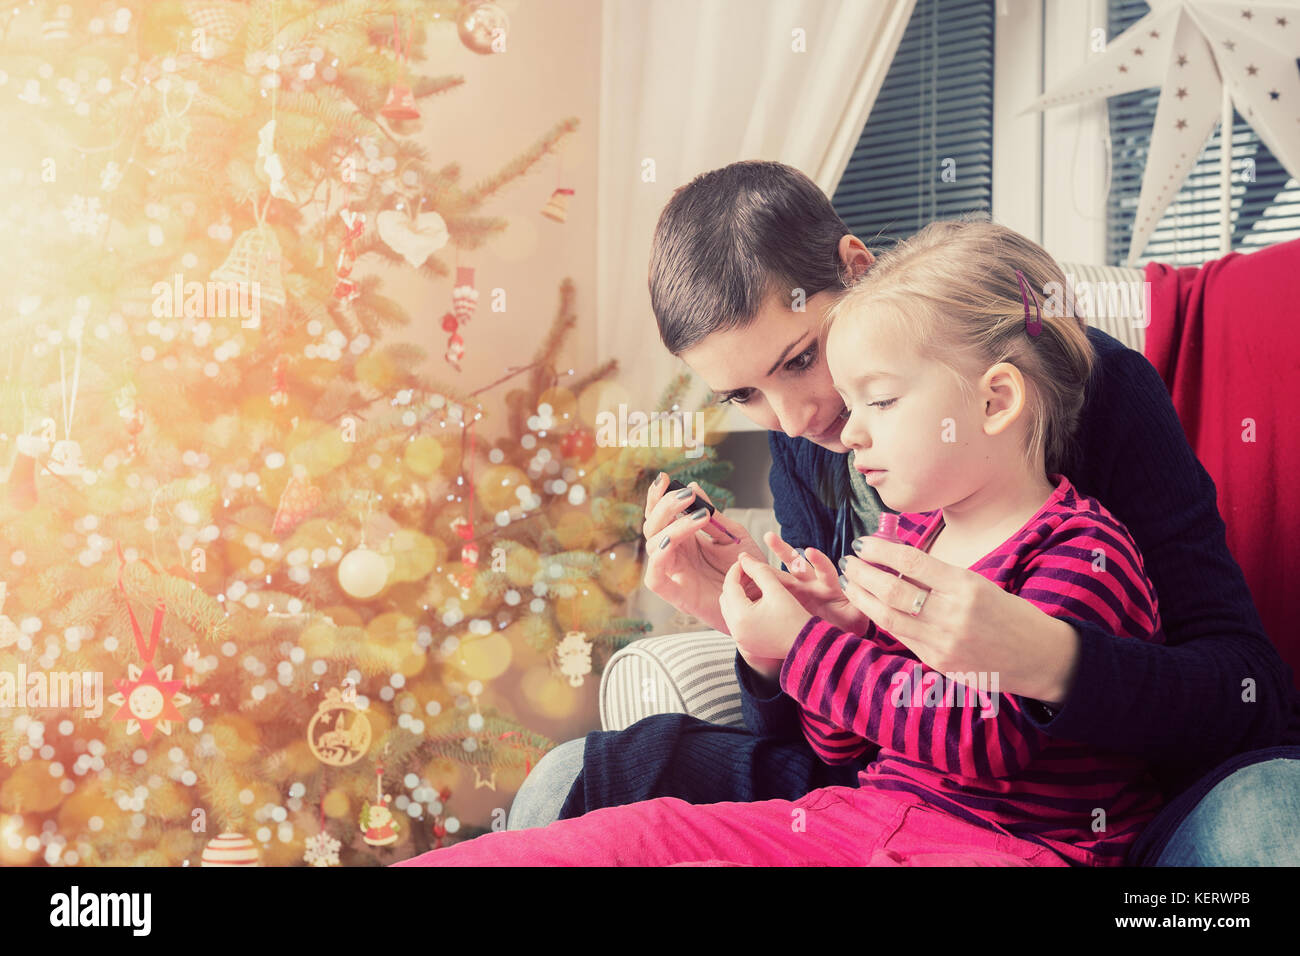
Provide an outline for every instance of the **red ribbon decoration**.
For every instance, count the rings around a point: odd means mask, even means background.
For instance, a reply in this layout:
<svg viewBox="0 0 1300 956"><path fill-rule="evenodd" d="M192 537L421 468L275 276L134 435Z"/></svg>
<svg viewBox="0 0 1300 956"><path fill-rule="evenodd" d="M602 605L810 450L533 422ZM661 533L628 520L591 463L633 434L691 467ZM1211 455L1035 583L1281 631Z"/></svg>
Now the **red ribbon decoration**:
<svg viewBox="0 0 1300 956"><path fill-rule="evenodd" d="M159 598L156 604L149 642L145 644L142 630L130 604L123 583L122 576L125 564L125 560L120 542L116 542L116 548L120 563L117 582L119 589L122 591L133 630L136 649L145 663L150 663L155 653L161 632L163 618L166 609L163 600ZM144 563L152 568L146 560Z"/></svg>
<svg viewBox="0 0 1300 956"><path fill-rule="evenodd" d="M347 229L340 249L336 265L336 284L332 293L336 298L346 301L357 296L357 287L355 282L349 278L355 261L354 241L363 234L365 226L365 218L363 213L354 211L351 223L347 225ZM344 182L345 193L344 208L347 209L351 201L351 188L349 183Z"/></svg>
<svg viewBox="0 0 1300 956"><path fill-rule="evenodd" d="M527 775L531 770L531 761L529 753L538 749L524 745L519 748L525 751L525 771ZM499 735L498 740L504 740L509 737L516 736L522 737L517 731L508 731Z"/></svg>
<svg viewBox="0 0 1300 956"><path fill-rule="evenodd" d="M477 546L473 544L474 534L474 498L475 488L473 479L474 471L474 459L476 447L476 436L473 431L474 423L472 419L466 429L466 435L469 440L469 493L466 516L466 524L458 529L458 534L466 543L462 548L461 554L462 570L459 581L462 587L469 588L473 581L474 569L478 565ZM473 549L474 560L470 560L469 548Z"/></svg>

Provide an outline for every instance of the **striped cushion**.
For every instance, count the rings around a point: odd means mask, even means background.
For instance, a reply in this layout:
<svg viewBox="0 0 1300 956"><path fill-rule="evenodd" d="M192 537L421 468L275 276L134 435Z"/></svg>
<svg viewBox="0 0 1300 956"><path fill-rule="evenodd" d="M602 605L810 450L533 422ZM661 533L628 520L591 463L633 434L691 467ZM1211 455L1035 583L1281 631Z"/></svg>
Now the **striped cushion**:
<svg viewBox="0 0 1300 956"><path fill-rule="evenodd" d="M713 629L648 637L633 642L612 656L603 672L600 688L600 715L604 730L620 730L654 713L684 713L718 724L743 726L739 689L734 674L735 644L730 637ZM1146 319L1100 314L1111 309L1093 307L1088 322L1138 352L1143 351ZM1120 267L1062 264L1062 271L1076 283L1136 283L1131 289L1141 289L1143 270ZM745 525L757 542L765 530L780 530L770 509L729 509L728 514ZM780 565L769 555L770 564Z"/></svg>
<svg viewBox="0 0 1300 956"><path fill-rule="evenodd" d="M1088 324L1105 332L1132 349L1143 352L1146 326L1150 319L1145 314L1144 300L1140 293L1144 280L1144 270L1132 268L1061 263L1061 269L1068 277L1072 275L1077 290L1080 282L1088 282L1094 299L1106 299L1105 305L1095 301L1087 317ZM1109 296L1102 293L1118 283L1124 283L1132 292L1137 315L1109 314L1113 311L1122 312L1123 308L1112 308L1109 303Z"/></svg>
<svg viewBox="0 0 1300 956"><path fill-rule="evenodd" d="M660 713L686 713L716 724L744 726L734 668L736 646L732 638L714 629L644 638L632 643L613 656L602 673L600 689L600 716L604 730L621 730L648 715Z"/></svg>

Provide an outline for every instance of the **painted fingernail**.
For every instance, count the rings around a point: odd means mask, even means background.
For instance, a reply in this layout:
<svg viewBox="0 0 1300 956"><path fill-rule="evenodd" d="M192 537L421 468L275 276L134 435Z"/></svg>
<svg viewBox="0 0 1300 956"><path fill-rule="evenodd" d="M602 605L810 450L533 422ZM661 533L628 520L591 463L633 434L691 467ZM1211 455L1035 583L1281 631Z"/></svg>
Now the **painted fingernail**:
<svg viewBox="0 0 1300 956"><path fill-rule="evenodd" d="M676 498L681 500L685 500L694 497L695 492L687 487L677 493Z"/></svg>
<svg viewBox="0 0 1300 956"><path fill-rule="evenodd" d="M847 586L848 582L846 577L842 574L838 578L840 586L843 591L847 591Z"/></svg>
<svg viewBox="0 0 1300 956"><path fill-rule="evenodd" d="M666 473L660 472L656 478L654 483L656 487L662 484L666 481L668 477Z"/></svg>
<svg viewBox="0 0 1300 956"><path fill-rule="evenodd" d="M706 515L709 514L709 508L701 507L692 512L688 516L690 520L697 520Z"/></svg>
<svg viewBox="0 0 1300 956"><path fill-rule="evenodd" d="M864 538L859 537L852 540L851 546L855 553L861 554Z"/></svg>
<svg viewBox="0 0 1300 956"><path fill-rule="evenodd" d="M659 547L661 550L667 547L670 542L670 536L666 535L661 539Z"/></svg>
<svg viewBox="0 0 1300 956"><path fill-rule="evenodd" d="M847 556L845 556L840 558L838 562L838 567L842 573L846 568L847 562Z"/></svg>

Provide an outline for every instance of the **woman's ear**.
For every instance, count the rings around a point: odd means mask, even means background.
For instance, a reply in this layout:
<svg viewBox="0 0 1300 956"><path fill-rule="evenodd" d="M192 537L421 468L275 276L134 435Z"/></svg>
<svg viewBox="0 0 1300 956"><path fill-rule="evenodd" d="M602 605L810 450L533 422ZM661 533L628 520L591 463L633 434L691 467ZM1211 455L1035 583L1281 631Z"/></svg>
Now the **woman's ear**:
<svg viewBox="0 0 1300 956"><path fill-rule="evenodd" d="M847 276L848 281L845 285L850 284L867 271L876 259L872 254L858 238L850 234L842 237L839 244L838 251L840 260L844 268L840 271Z"/></svg>

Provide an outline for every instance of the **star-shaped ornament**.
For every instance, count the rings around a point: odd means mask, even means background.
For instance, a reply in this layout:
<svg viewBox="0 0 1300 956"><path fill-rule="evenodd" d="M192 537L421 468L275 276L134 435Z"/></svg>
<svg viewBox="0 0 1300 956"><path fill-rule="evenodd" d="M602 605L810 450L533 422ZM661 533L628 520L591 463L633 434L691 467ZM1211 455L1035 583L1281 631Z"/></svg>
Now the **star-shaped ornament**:
<svg viewBox="0 0 1300 956"><path fill-rule="evenodd" d="M176 115L162 115L145 129L145 138L149 146L162 152L186 151L188 136L193 129L187 117Z"/></svg>
<svg viewBox="0 0 1300 956"><path fill-rule="evenodd" d="M140 731L145 742L151 738L155 726L165 734L171 734L171 722L183 719L176 706L190 703L190 698L181 691L183 680L172 680L172 665L167 665L157 672L151 663L142 670L134 664L128 665L128 678L114 681L118 692L108 697L108 702L120 705L112 720L127 722L127 735Z"/></svg>

